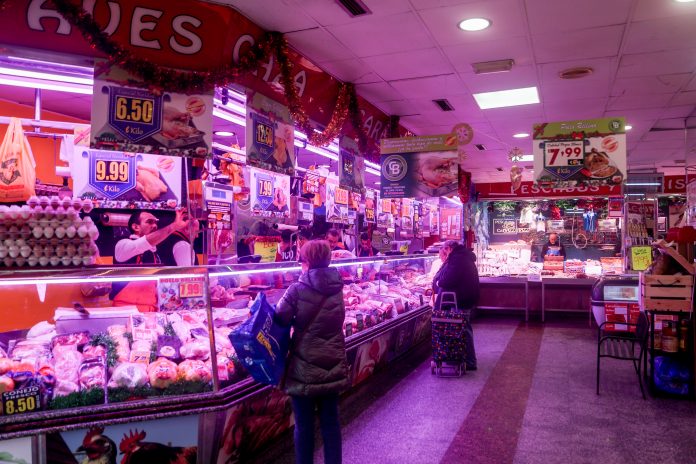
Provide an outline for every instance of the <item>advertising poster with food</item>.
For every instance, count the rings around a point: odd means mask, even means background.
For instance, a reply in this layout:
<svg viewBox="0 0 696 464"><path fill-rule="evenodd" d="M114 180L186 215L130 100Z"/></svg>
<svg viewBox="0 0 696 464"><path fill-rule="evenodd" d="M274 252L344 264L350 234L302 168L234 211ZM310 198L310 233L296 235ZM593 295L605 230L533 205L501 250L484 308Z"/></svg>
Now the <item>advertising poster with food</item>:
<svg viewBox="0 0 696 464"><path fill-rule="evenodd" d="M293 176L295 168L294 129L293 122L288 108L258 93L250 92L247 97L246 148L248 164L263 169Z"/></svg>
<svg viewBox="0 0 696 464"><path fill-rule="evenodd" d="M364 157L360 155L358 145L353 138L342 136L339 141L339 182L340 186L353 192L362 193L365 189L364 180L365 164Z"/></svg>
<svg viewBox="0 0 696 464"><path fill-rule="evenodd" d="M326 188L326 198L325 202L326 212L326 222L337 223L347 223L348 219L348 209L349 195L347 190L340 188L338 178L333 176L326 178L325 184Z"/></svg>
<svg viewBox="0 0 696 464"><path fill-rule="evenodd" d="M149 421L95 427L46 435L47 462L104 463L170 462L193 463L198 462L198 440L199 416L193 415ZM66 460L69 455L74 461Z"/></svg>
<svg viewBox="0 0 696 464"><path fill-rule="evenodd" d="M380 198L377 203L378 207L377 216L377 227L385 229L394 229L394 216L392 213L392 200L388 199Z"/></svg>
<svg viewBox="0 0 696 464"><path fill-rule="evenodd" d="M458 185L459 158L457 136L452 134L386 139L381 139L381 197L386 198L414 198L419 199L433 197L445 196L457 191Z"/></svg>
<svg viewBox="0 0 696 464"><path fill-rule="evenodd" d="M24 437L13 439L0 441L0 463L31 464L35 461L32 460L32 437Z"/></svg>
<svg viewBox="0 0 696 464"><path fill-rule="evenodd" d="M136 207L146 209L172 209L182 204L182 159L178 157L126 153L118 151L98 150L84 148L75 153L70 164L74 192L77 196L94 200L97 207L114 208Z"/></svg>
<svg viewBox="0 0 696 464"><path fill-rule="evenodd" d="M409 238L413 237L414 229L413 221L414 219L414 200L409 198L401 199L400 234L402 238Z"/></svg>
<svg viewBox="0 0 696 464"><path fill-rule="evenodd" d="M426 200L426 201L429 206L429 227L431 236L436 236L440 234L440 209L439 205L440 201L436 198L433 198Z"/></svg>
<svg viewBox="0 0 696 464"><path fill-rule="evenodd" d="M626 175L627 163L627 150L624 118L606 118L590 120L535 124L533 134L534 169L537 183L544 185L561 185L565 187L611 185L621 185Z"/></svg>
<svg viewBox="0 0 696 464"><path fill-rule="evenodd" d="M376 192L371 190L367 190L365 198L364 221L367 223L376 223L376 205L377 199Z"/></svg>
<svg viewBox="0 0 696 464"><path fill-rule="evenodd" d="M136 78L122 69L99 61L95 67L94 92L92 97L91 130L90 146L96 149L129 152L204 158L210 154L212 145L213 105L213 93L187 95L165 91L160 94L153 93L146 89L129 86Z"/></svg>
<svg viewBox="0 0 696 464"><path fill-rule="evenodd" d="M290 185L290 176L254 168L248 168L249 178L251 207L250 207L252 215L259 216L284 218L289 217Z"/></svg>

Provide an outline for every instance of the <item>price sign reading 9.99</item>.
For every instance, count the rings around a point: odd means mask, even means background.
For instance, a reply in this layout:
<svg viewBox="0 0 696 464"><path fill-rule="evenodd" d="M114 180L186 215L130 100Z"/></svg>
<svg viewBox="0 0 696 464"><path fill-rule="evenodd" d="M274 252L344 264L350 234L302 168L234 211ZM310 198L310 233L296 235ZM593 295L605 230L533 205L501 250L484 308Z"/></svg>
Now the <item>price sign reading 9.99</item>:
<svg viewBox="0 0 696 464"><path fill-rule="evenodd" d="M89 172L88 183L102 195L109 199L115 199L136 187L136 160L135 155L121 152L101 150L90 150L84 152L83 156L88 156Z"/></svg>

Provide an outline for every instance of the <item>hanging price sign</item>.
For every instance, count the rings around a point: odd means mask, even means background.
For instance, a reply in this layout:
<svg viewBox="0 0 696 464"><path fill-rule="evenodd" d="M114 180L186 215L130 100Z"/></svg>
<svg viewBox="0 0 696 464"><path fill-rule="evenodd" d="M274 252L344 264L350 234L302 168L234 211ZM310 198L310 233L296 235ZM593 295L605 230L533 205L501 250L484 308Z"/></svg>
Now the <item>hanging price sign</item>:
<svg viewBox="0 0 696 464"><path fill-rule="evenodd" d="M306 171L303 183L303 193L310 194L316 194L320 193L320 176L310 171Z"/></svg>
<svg viewBox="0 0 696 464"><path fill-rule="evenodd" d="M89 176L88 183L105 197L109 199L114 199L135 188L136 182L136 169L135 156L121 152L98 150L89 150Z"/></svg>
<svg viewBox="0 0 696 464"><path fill-rule="evenodd" d="M584 147L584 140L578 140L575 141L546 142L544 145L544 168L558 176L560 178L567 179L583 169Z"/></svg>
<svg viewBox="0 0 696 464"><path fill-rule="evenodd" d="M41 409L41 403L40 390L38 386L2 393L2 402L4 415L12 415L26 413L36 411Z"/></svg>
<svg viewBox="0 0 696 464"><path fill-rule="evenodd" d="M274 124L270 120L270 119L258 113L252 113L251 116L253 127L253 132L254 136L252 145L256 153L258 153L261 160L265 161L272 156L275 148L275 138L274 134L275 130Z"/></svg>
<svg viewBox="0 0 696 464"><path fill-rule="evenodd" d="M162 95L157 96L143 89L130 88L114 86L108 86L109 96L108 119L109 125L119 132L123 137L132 142L137 142L160 131L162 127Z"/></svg>
<svg viewBox="0 0 696 464"><path fill-rule="evenodd" d="M335 191L335 203L337 204L344 205L348 205L349 203L349 194L348 190L341 188L336 188Z"/></svg>
<svg viewBox="0 0 696 464"><path fill-rule="evenodd" d="M159 280L158 287L158 300L160 311L172 311L196 309L205 307L207 298L207 288L204 277L175 278L164 278Z"/></svg>

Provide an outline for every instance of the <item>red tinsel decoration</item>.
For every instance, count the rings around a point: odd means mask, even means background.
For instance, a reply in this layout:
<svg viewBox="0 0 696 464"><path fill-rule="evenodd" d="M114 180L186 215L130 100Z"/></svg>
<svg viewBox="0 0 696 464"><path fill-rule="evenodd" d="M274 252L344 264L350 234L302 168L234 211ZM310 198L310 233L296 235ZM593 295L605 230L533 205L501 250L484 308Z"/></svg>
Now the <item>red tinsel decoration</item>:
<svg viewBox="0 0 696 464"><path fill-rule="evenodd" d="M310 144L317 146L326 146L339 134L348 116L358 136L360 149L364 154L369 151L368 138L362 128L362 116L358 106L355 90L353 84L340 84L338 97L329 123L323 132L316 132L302 105L292 77L292 62L289 57L287 40L279 32L268 32L235 64L228 65L206 72L181 71L161 66L140 58L117 43L104 33L91 15L80 6L67 0L53 0L56 9L66 20L79 29L91 46L105 54L111 64L117 65L140 78L140 82L132 82L132 85L144 87L156 93L166 90L182 93L193 93L209 91L216 85L224 86L237 81L241 75L252 72L273 53L280 66L282 84L289 109L297 126L307 137ZM0 0L0 8L4 7L7 0Z"/></svg>

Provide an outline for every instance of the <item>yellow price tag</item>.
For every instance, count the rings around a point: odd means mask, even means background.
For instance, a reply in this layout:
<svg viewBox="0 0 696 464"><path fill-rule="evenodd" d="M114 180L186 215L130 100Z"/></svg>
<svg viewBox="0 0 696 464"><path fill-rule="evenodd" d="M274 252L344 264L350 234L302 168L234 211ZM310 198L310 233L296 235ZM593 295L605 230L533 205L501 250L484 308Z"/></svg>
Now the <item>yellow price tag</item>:
<svg viewBox="0 0 696 464"><path fill-rule="evenodd" d="M651 265L652 261L652 247L648 246L635 246L631 248L631 260L632 270L639 271L644 271Z"/></svg>

